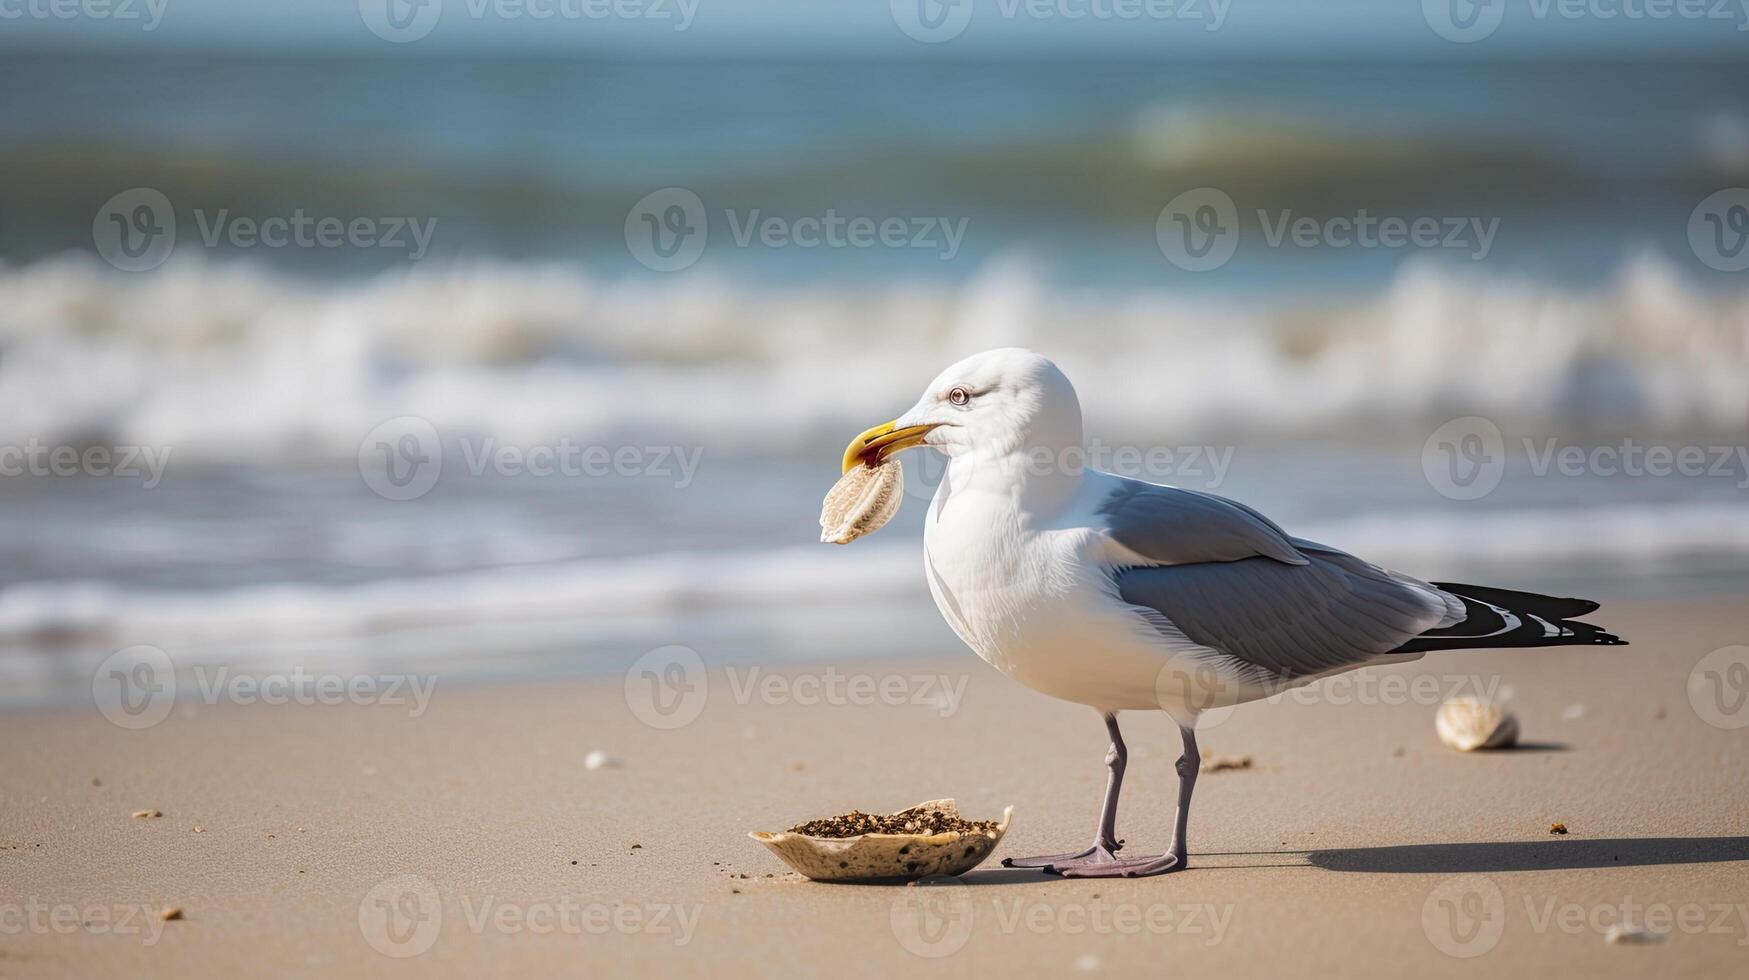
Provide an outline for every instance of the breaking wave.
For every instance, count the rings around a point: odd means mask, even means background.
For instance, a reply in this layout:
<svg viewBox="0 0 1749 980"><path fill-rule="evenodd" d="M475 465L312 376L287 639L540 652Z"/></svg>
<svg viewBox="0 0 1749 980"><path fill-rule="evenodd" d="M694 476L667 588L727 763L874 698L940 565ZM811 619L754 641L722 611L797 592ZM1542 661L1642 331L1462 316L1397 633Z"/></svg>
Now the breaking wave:
<svg viewBox="0 0 1749 980"><path fill-rule="evenodd" d="M763 287L700 274L677 279L603 279L573 266L485 263L442 270L419 268L352 282L307 281L249 263L174 262L147 276L128 276L71 256L0 270L0 442L93 440L174 447L179 462L302 462L352 459L363 435L385 418L418 414L446 430L489 434L508 441L646 439L768 452L815 447L911 402L921 384L950 359L994 345L1028 345L1056 357L1084 393L1090 428L1115 439L1267 434L1355 437L1420 432L1457 413L1572 433L1742 431L1749 398L1749 288L1701 289L1656 256L1628 261L1608 285L1583 290L1411 263L1380 291L1339 300L1188 298L1163 289L1095 292L1049 287L1020 259L995 260L969 282Z"/></svg>

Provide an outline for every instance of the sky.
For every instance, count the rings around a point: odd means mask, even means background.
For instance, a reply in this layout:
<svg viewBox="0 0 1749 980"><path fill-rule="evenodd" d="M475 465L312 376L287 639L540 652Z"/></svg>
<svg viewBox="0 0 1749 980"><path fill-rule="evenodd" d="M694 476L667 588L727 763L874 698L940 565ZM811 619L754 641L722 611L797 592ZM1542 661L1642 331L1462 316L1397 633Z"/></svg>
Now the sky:
<svg viewBox="0 0 1749 980"><path fill-rule="evenodd" d="M766 57L974 57L1083 56L1436 60L1510 58L1699 58L1749 61L1749 0L1024 0L0 0L0 51L76 51L349 54L371 55L502 54Z"/></svg>

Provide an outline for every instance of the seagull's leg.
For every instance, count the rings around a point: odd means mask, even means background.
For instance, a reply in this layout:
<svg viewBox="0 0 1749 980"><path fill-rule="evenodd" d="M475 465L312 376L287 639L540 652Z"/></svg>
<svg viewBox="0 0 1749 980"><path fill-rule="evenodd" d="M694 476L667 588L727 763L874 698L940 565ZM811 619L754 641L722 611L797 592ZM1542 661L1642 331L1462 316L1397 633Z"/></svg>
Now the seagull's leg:
<svg viewBox="0 0 1749 980"><path fill-rule="evenodd" d="M1119 794L1127 760L1127 750L1121 735L1115 713L1103 714L1111 742L1106 761L1109 775L1094 845L1078 852L1003 859L1004 867L1023 868L1059 869L1094 864L1109 864L1116 861L1115 854L1122 846L1116 835L1115 826Z"/></svg>
<svg viewBox="0 0 1749 980"><path fill-rule="evenodd" d="M1184 752L1177 761L1177 771L1180 777L1177 808L1170 852L1159 857L1097 864L1081 864L1061 869L1065 877L1137 877L1154 875L1184 869L1187 865L1187 830L1190 802L1200 767L1201 758L1192 728L1180 726Z"/></svg>

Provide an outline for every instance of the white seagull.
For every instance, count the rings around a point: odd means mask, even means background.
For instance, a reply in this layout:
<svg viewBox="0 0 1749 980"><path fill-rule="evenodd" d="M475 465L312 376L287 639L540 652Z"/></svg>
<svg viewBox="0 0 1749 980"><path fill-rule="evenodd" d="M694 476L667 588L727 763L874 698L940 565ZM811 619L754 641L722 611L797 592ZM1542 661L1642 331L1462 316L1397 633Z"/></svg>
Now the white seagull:
<svg viewBox="0 0 1749 980"><path fill-rule="evenodd" d="M950 460L925 518L925 572L937 606L955 633L983 659L1035 691L1096 708L1109 731L1108 779L1094 843L1079 852L1006 859L1003 864L1081 877L1144 877L1186 867L1188 807L1201 762L1193 729L1201 711L1247 702L1361 666L1418 660L1425 652L1467 648L1623 644L1593 624L1569 621L1598 607L1591 601L1415 579L1321 544L1294 537L1257 511L1214 495L1144 482L1065 463L1085 459L1081 410L1074 387L1052 361L1029 350L1008 348L977 354L946 369L903 416L858 435L844 454L844 472L919 445L938 449ZM1182 730L1178 801L1170 848L1162 855L1120 859L1115 816L1127 756L1116 714L1125 710L1165 710Z"/></svg>

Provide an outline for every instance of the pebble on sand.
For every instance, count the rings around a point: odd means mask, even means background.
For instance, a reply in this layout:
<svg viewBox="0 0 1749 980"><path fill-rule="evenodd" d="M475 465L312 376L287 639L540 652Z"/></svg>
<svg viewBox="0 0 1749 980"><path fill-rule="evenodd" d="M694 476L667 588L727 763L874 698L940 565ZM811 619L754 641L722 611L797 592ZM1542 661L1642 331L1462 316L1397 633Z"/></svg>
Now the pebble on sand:
<svg viewBox="0 0 1749 980"><path fill-rule="evenodd" d="M1611 925L1605 933L1605 941L1610 944L1643 945L1664 942L1664 936L1631 923L1617 923Z"/></svg>

